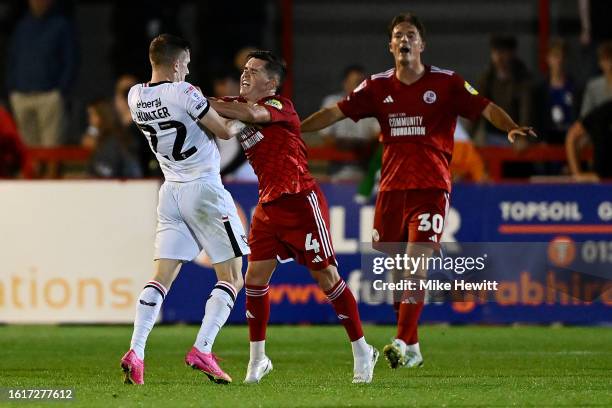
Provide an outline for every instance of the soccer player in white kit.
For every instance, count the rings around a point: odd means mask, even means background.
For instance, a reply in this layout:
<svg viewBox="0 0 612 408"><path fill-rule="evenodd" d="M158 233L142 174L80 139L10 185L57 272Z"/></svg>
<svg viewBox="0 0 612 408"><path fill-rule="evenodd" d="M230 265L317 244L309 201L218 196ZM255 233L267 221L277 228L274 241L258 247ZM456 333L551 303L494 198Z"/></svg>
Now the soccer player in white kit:
<svg viewBox="0 0 612 408"><path fill-rule="evenodd" d="M203 248L212 260L218 280L206 303L203 321L194 345L185 358L187 364L203 372L215 383L228 383L233 380L221 369L211 351L214 340L232 310L237 294L243 285L242 269L242 256L250 253L245 234L231 195L225 190L220 177L220 156L211 133L221 138L230 138L230 123L218 115L198 89L184 80L189 71L190 53L189 44L179 37L163 34L152 40L149 50L149 56L152 67L152 77L150 83L134 85L129 91L128 101L133 119L147 138L164 174L165 180L159 191L158 218L155 241L154 276L145 286L138 299L134 328L130 349L121 360L121 366L125 373L125 383L144 384L144 352L146 340L156 320L163 301L183 262L192 261Z"/></svg>

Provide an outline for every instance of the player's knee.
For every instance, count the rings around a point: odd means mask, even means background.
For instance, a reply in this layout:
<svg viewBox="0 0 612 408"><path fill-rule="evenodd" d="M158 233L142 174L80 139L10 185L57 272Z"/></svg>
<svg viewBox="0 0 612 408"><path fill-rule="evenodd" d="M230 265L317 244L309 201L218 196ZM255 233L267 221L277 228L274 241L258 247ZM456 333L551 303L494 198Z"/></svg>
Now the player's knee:
<svg viewBox="0 0 612 408"><path fill-rule="evenodd" d="M263 286L267 285L268 281L267 275L256 269L248 268L246 273L245 280L246 284L250 285Z"/></svg>
<svg viewBox="0 0 612 408"><path fill-rule="evenodd" d="M238 291L244 286L244 282L242 274L242 260L239 256L238 258L233 258L215 265L214 267L217 277L218 281L224 281L230 284Z"/></svg>
<svg viewBox="0 0 612 408"><path fill-rule="evenodd" d="M255 261L249 262L247 269L245 280L247 285L252 285L263 286L267 285L276 267L277 261L275 260L268 260L264 261Z"/></svg>
<svg viewBox="0 0 612 408"><path fill-rule="evenodd" d="M241 273L238 273L238 274L231 277L228 281L236 290L237 293L243 288L244 284L244 280Z"/></svg>
<svg viewBox="0 0 612 408"><path fill-rule="evenodd" d="M329 290L341 279L336 267L332 265L330 265L325 268L320 270L310 270L311 275L317 282L320 288L324 290Z"/></svg>

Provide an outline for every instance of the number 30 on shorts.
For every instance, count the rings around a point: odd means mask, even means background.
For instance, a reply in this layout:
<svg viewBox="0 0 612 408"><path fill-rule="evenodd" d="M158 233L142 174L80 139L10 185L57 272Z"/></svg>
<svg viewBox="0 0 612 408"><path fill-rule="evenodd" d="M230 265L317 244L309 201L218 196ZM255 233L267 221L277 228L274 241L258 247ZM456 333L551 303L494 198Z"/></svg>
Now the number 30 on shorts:
<svg viewBox="0 0 612 408"><path fill-rule="evenodd" d="M442 215L438 214L434 214L433 216L429 213L423 213L417 216L420 222L418 229L420 231L428 231L433 230L434 233L439 234L442 232L444 224L444 220Z"/></svg>
<svg viewBox="0 0 612 408"><path fill-rule="evenodd" d="M305 243L305 249L306 251L310 250L314 250L315 254L320 252L320 245L316 238L314 240L312 237L312 233L308 233L306 236Z"/></svg>

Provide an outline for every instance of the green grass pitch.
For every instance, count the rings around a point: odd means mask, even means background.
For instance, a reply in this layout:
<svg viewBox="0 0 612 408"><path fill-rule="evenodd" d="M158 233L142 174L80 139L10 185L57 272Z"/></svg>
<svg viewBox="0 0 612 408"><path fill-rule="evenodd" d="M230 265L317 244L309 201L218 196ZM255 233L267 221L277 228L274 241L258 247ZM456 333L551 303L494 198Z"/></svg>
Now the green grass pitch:
<svg viewBox="0 0 612 408"><path fill-rule="evenodd" d="M344 331L340 326L273 326L269 328L267 349L275 370L258 385L242 385L248 356L247 328L243 326L226 327L217 339L215 350L224 360L220 364L234 379L234 383L226 386L213 384L202 374L185 366L183 359L198 330L197 326L162 326L154 328L148 343L144 386L123 385L119 361L128 346L131 330L130 326L0 326L0 388L74 388L76 400L69 402L7 403L5 398L0 405L22 406L117 407L181 407L320 406L546 406L551 407L612 406L612 329L577 327L458 327L424 326L421 331L421 342L426 364L423 368L390 370L381 356L375 371L374 383L367 385L352 385L352 356ZM380 351L395 331L391 326L365 326L366 336Z"/></svg>

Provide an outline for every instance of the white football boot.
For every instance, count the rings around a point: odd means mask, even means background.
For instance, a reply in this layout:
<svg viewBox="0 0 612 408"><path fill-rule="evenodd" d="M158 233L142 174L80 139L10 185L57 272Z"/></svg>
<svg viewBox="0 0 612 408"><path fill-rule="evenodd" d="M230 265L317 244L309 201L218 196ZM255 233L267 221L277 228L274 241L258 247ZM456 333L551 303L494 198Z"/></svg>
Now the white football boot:
<svg viewBox="0 0 612 408"><path fill-rule="evenodd" d="M418 347L418 342L417 347L411 346L406 346L406 361L403 366L407 368L419 367L423 367L423 356L420 351Z"/></svg>
<svg viewBox="0 0 612 408"><path fill-rule="evenodd" d="M369 345L370 350L368 355L364 358L359 359L354 361L354 374L353 378L352 383L357 384L366 383L371 383L373 378L373 374L374 368L378 360L379 352L373 346Z"/></svg>
<svg viewBox="0 0 612 408"><path fill-rule="evenodd" d="M264 358L259 360L249 361L246 376L244 382L246 384L256 384L260 382L263 377L272 371L273 367L271 360L265 355Z"/></svg>

